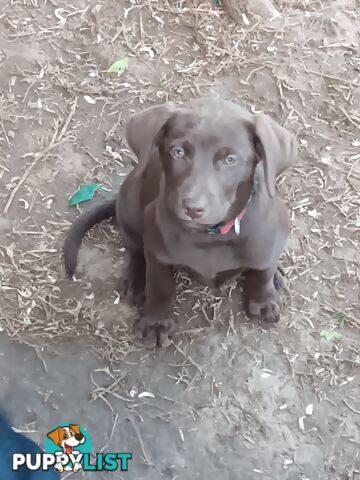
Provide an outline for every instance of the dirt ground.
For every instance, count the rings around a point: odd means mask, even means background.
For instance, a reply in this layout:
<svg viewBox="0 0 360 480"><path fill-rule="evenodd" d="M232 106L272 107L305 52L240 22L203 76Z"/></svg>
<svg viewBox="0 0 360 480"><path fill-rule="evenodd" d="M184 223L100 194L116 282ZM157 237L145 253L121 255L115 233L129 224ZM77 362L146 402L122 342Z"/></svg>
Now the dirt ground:
<svg viewBox="0 0 360 480"><path fill-rule="evenodd" d="M360 148L359 38L360 6L357 0L287 0L275 2L283 17L271 22L245 12L240 24L233 23L213 1L159 0L0 0L0 234L0 403L12 416L14 426L42 445L46 434L57 422L77 422L88 429L96 451L132 451L133 457L128 474L85 474L86 478L250 480L360 480L360 415L359 226ZM137 314L115 290L122 273L125 253L119 234L110 223L94 229L83 244L76 282L64 278L61 249L68 226L79 212L67 205L68 198L82 183L103 182L103 195L119 184L132 165L133 157L124 140L124 122L133 111L171 99L179 102L204 93L218 94L237 101L254 111L266 111L299 137L299 163L278 180L279 194L291 209L292 233L282 260L289 283L281 322L269 331L247 320L240 305L240 288L234 283L217 292L193 285L180 275L178 300L179 332L170 348L153 352L134 342L130 327ZM129 58L128 69L120 75L104 72L115 60Z"/></svg>

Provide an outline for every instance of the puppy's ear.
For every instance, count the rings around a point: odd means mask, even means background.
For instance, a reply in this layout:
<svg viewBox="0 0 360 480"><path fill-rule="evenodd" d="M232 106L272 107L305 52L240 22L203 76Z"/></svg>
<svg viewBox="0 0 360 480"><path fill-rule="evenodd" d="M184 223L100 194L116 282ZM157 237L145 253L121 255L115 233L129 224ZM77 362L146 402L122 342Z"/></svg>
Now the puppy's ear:
<svg viewBox="0 0 360 480"><path fill-rule="evenodd" d="M126 138L129 145L137 156L140 164L147 161L153 147L155 139L162 127L171 116L172 116L176 109L176 104L172 102L168 102L162 105L150 107L142 112L133 115L128 122L126 128Z"/></svg>
<svg viewBox="0 0 360 480"><path fill-rule="evenodd" d="M69 427L75 434L81 434L80 427L78 424L70 424Z"/></svg>
<svg viewBox="0 0 360 480"><path fill-rule="evenodd" d="M60 428L62 427L58 427L58 428L52 431L47 434L47 437L53 441L53 443L60 446L61 440L61 436L60 434L62 429Z"/></svg>
<svg viewBox="0 0 360 480"><path fill-rule="evenodd" d="M259 160L263 160L266 186L270 197L273 197L275 193L275 183L276 179L280 174L294 163L297 155L297 142L295 136L277 123L268 116L263 114L259 114L255 116L255 147Z"/></svg>

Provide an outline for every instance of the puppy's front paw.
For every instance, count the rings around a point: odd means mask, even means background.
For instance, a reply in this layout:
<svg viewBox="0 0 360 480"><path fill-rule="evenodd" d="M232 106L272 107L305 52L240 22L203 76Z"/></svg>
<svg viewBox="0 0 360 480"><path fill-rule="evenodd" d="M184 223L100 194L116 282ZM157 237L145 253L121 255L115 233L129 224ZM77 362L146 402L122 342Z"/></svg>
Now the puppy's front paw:
<svg viewBox="0 0 360 480"><path fill-rule="evenodd" d="M137 322L134 329L136 338L142 341L146 345L152 347L167 347L170 343L171 337L175 330L176 325L175 320L171 318L163 319L156 319L148 316L144 316Z"/></svg>
<svg viewBox="0 0 360 480"><path fill-rule="evenodd" d="M251 317L267 323L275 323L279 321L280 317L280 308L278 302L276 298L272 297L262 302L249 299L248 310L249 316Z"/></svg>
<svg viewBox="0 0 360 480"><path fill-rule="evenodd" d="M82 467L83 466L79 463L75 463L73 468L73 472L75 472L75 473L79 471L80 471L80 470Z"/></svg>

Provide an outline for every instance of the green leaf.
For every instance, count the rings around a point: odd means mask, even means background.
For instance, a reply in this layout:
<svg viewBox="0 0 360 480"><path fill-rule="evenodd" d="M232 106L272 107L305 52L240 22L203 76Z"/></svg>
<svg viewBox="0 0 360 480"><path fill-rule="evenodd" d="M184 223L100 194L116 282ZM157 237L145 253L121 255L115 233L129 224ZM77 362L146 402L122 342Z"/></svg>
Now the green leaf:
<svg viewBox="0 0 360 480"><path fill-rule="evenodd" d="M322 330L320 333L320 337L324 337L327 341L339 340L342 338L342 334L334 330Z"/></svg>
<svg viewBox="0 0 360 480"><path fill-rule="evenodd" d="M338 312L335 314L335 318L339 323L341 327L344 327L349 324L350 321L348 317L342 312Z"/></svg>
<svg viewBox="0 0 360 480"><path fill-rule="evenodd" d="M220 6L221 4L221 0L212 0L213 5L216 6Z"/></svg>
<svg viewBox="0 0 360 480"><path fill-rule="evenodd" d="M120 74L124 72L127 68L128 67L129 59L125 57L126 58L120 59L118 60L111 65L109 67L106 71L108 73L116 73Z"/></svg>
<svg viewBox="0 0 360 480"><path fill-rule="evenodd" d="M69 206L73 206L78 204L89 200L92 199L96 191L100 188L102 184L100 183L90 183L92 184L83 185L79 188L77 192L76 191L69 200L68 202Z"/></svg>

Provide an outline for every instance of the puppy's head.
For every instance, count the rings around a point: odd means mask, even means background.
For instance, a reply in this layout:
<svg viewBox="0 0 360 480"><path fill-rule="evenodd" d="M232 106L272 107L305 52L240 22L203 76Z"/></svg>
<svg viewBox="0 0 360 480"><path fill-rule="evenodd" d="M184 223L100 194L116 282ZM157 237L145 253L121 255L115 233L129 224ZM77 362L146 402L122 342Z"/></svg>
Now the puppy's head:
<svg viewBox="0 0 360 480"><path fill-rule="evenodd" d="M71 451L73 447L77 446L85 442L85 438L81 432L79 425L72 424L67 427L59 427L46 435L57 445L61 447L66 451Z"/></svg>
<svg viewBox="0 0 360 480"><path fill-rule="evenodd" d="M245 205L253 187L255 167L259 161L263 162L265 183L269 196L274 196L275 181L278 174L291 164L295 156L296 150L294 137L268 117L264 115L256 116L250 114L237 105L222 100L200 99L182 107L166 106L154 107L152 118L150 109L146 111L148 118L141 121L141 114L137 116L138 126L138 134L143 138L148 135L150 144L158 148L165 175L164 187L167 206L175 216L190 228L203 228L232 218L238 214ZM141 152L146 147L142 142L142 148L138 145L133 146L134 152Z"/></svg>

